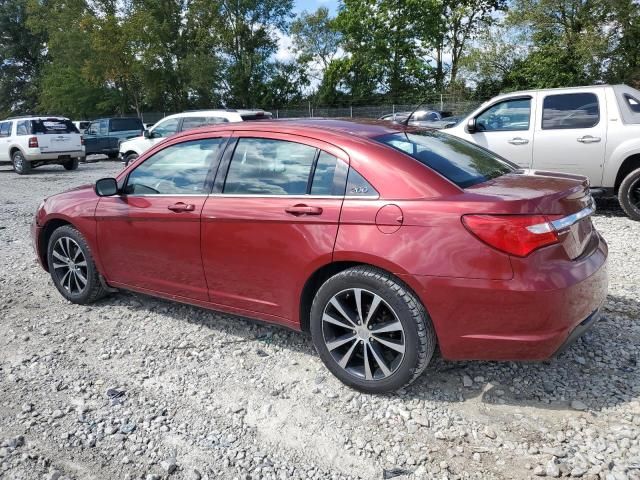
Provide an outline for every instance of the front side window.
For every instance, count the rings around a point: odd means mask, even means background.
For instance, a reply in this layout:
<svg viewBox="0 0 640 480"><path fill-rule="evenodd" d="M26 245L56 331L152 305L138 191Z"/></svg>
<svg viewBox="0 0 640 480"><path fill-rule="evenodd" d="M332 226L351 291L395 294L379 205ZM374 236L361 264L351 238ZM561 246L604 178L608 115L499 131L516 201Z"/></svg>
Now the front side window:
<svg viewBox="0 0 640 480"><path fill-rule="evenodd" d="M223 192L231 194L274 195L303 195L307 193L310 174L316 157L317 149L310 146L294 142L259 138L241 138L238 142L231 161Z"/></svg>
<svg viewBox="0 0 640 480"><path fill-rule="evenodd" d="M529 98L507 100L493 105L479 115L476 119L476 129L481 132L504 131L525 131L529 129L531 108L531 99Z"/></svg>
<svg viewBox="0 0 640 480"><path fill-rule="evenodd" d="M169 194L177 195L194 194L209 194L207 180L209 172L214 162L218 157L219 150L223 144L223 138L215 138L213 139L201 139L172 145L158 152L146 160L129 174L125 189L126 194L140 195Z"/></svg>
<svg viewBox="0 0 640 480"><path fill-rule="evenodd" d="M488 151L466 141L437 131L425 130L418 130L411 132L398 132L373 138L377 141L390 146L412 157L428 167L434 170L461 188L467 188L514 171L515 167L495 156Z"/></svg>
<svg viewBox="0 0 640 480"><path fill-rule="evenodd" d="M104 119L106 120L100 120L99 123L99 134L102 135L108 135L108 120Z"/></svg>
<svg viewBox="0 0 640 480"><path fill-rule="evenodd" d="M99 127L99 122L91 122L89 128L87 129L85 133L89 135L97 135Z"/></svg>
<svg viewBox="0 0 640 480"><path fill-rule="evenodd" d="M574 93L570 94L550 95L544 98L543 109L542 129L575 129L590 128L596 126L599 122L599 106L597 96L592 93Z"/></svg>
<svg viewBox="0 0 640 480"><path fill-rule="evenodd" d="M174 119L169 119L157 125L153 130L153 137L167 137L172 135L177 132L180 121L181 120L177 118L172 118Z"/></svg>

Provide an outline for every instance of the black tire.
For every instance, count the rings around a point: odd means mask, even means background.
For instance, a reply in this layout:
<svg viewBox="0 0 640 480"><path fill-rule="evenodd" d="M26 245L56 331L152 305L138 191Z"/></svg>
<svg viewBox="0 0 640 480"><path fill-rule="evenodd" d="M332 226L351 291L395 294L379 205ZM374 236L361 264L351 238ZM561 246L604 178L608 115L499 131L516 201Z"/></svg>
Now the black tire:
<svg viewBox="0 0 640 480"><path fill-rule="evenodd" d="M125 156L125 162L124 160L125 166L127 166L132 162L138 158L140 156L136 153L130 153Z"/></svg>
<svg viewBox="0 0 640 480"><path fill-rule="evenodd" d="M79 162L78 158L73 158L63 163L63 165L65 169L70 171L79 169L78 168Z"/></svg>
<svg viewBox="0 0 640 480"><path fill-rule="evenodd" d="M20 175L25 175L30 173L32 168L31 163L26 159L21 151L17 150L12 155L12 162L14 171Z"/></svg>
<svg viewBox="0 0 640 480"><path fill-rule="evenodd" d="M632 219L636 221L640 221L640 167L627 175L623 180L619 187L618 194L619 203L626 214Z"/></svg>
<svg viewBox="0 0 640 480"><path fill-rule="evenodd" d="M47 248L47 260L50 274L56 287L65 299L75 304L90 304L103 297L108 293L102 283L89 247L83 235L71 225L65 225L55 230L49 240ZM61 266L65 263L57 254L61 254L58 249L54 254L54 248L58 248L58 241L62 242L63 249L68 251L68 258L74 257L77 251L77 246L80 250L82 256L77 258L81 277L76 276L73 278L65 277L65 273L70 268ZM87 283L81 288L77 288L75 292L73 287L80 287L82 282L81 278L85 279ZM79 266L82 258L86 261L86 267ZM70 289L63 285L62 281L69 284Z"/></svg>
<svg viewBox="0 0 640 480"><path fill-rule="evenodd" d="M430 362L436 347L436 335L430 318L423 305L403 282L385 271L370 266L360 266L345 270L328 279L320 288L316 294L311 307L310 326L313 343L321 359L330 371L345 384L355 389L368 393L383 393L395 391L410 384L418 378ZM332 322L323 322L324 311L331 308L328 303L336 296L345 295L345 302L350 301L348 292L352 289L361 290L365 292L361 298L361 318L365 318L365 295L379 296L383 300L377 305L383 305L386 310L395 316L391 317L394 324L401 323L402 333L397 334L404 340L404 351L400 360L396 359L394 370L384 376L381 367L375 360L372 350L376 339L359 340L357 336L355 342L361 344L350 349L354 358L347 363L346 368L341 367L326 343L335 343L337 335L331 340L325 338L326 329L336 328ZM364 375L367 355L374 360L369 371L374 372L368 380ZM371 326L361 326L358 335L367 335L366 328L371 330ZM358 317L357 311L352 308L349 315L357 321ZM357 371L361 362L362 372ZM379 325L390 325L389 321ZM352 329L352 334L356 336L356 330ZM351 335L346 328L346 335ZM356 365L350 367L351 361Z"/></svg>

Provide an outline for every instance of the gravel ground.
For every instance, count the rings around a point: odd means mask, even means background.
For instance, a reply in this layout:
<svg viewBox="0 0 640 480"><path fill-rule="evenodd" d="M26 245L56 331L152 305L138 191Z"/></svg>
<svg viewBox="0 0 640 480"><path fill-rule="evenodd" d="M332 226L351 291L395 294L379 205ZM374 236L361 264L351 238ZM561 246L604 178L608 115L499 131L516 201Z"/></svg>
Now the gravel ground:
<svg viewBox="0 0 640 480"><path fill-rule="evenodd" d="M226 315L130 293L117 293L90 307L69 304L58 294L47 274L35 262L28 227L42 197L115 173L121 164L101 161L68 173L59 167L40 168L25 178L0 168L0 477L13 479L160 478L212 479L464 478L509 479L568 476L595 479L640 479L640 286L640 225L624 217L614 200L602 201L594 222L610 244L610 292L602 321L559 358L545 363L446 362L436 358L426 372L409 390L386 396L361 395L339 384L322 365L306 336Z"/></svg>

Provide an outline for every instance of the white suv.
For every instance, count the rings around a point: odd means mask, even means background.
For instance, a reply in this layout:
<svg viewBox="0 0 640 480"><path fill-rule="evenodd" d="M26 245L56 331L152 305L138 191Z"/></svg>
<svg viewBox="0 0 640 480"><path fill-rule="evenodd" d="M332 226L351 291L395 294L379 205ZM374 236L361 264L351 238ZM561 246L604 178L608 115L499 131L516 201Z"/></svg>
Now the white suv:
<svg viewBox="0 0 640 480"><path fill-rule="evenodd" d="M582 175L589 178L591 186L606 193L616 193L622 207L630 218L640 221L640 91L624 85L599 85L595 86L515 92L498 96L485 103L461 122L445 131L450 134L463 138L491 150L526 169L556 171Z"/></svg>
<svg viewBox="0 0 640 480"><path fill-rule="evenodd" d="M231 122L239 122L253 120L272 119L271 113L260 110L249 110L222 109L218 110L210 110L192 111L170 115L160 120L152 127L144 132L144 136L136 137L121 143L119 149L119 157L127 165L144 152L163 139L179 132L208 125Z"/></svg>
<svg viewBox="0 0 640 480"><path fill-rule="evenodd" d="M31 116L33 117L16 117L0 121L0 163L12 163L15 173L22 174L28 174L31 169L42 165L53 164L63 165L66 170L75 170L78 166L79 159L83 158L85 154L82 136L72 122L68 118L58 117Z"/></svg>

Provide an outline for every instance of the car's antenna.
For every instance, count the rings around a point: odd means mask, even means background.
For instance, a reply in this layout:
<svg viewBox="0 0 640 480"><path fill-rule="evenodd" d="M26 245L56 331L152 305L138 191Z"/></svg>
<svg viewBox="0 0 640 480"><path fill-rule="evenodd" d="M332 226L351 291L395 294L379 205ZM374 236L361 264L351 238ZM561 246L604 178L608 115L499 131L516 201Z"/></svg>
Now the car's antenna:
<svg viewBox="0 0 640 480"><path fill-rule="evenodd" d="M426 101L426 97L424 98L423 98L417 106L407 117L403 122L401 122L403 126L407 127L409 122L411 118L416 112Z"/></svg>

